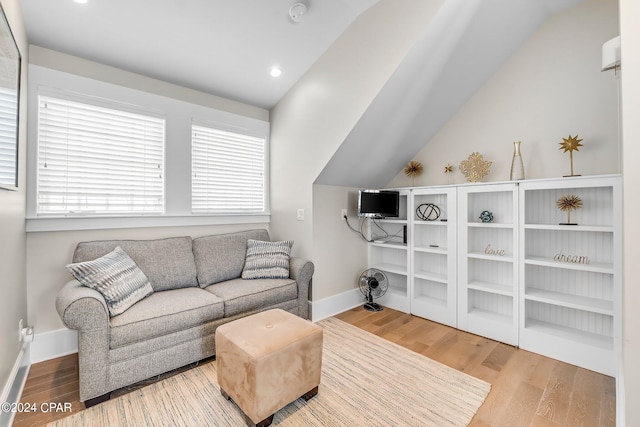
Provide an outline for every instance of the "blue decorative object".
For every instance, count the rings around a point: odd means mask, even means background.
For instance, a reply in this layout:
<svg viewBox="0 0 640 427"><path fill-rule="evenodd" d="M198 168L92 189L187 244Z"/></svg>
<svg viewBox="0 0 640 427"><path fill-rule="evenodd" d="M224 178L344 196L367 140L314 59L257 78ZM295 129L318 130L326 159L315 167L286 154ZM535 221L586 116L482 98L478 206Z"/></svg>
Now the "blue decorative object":
<svg viewBox="0 0 640 427"><path fill-rule="evenodd" d="M484 223L489 223L493 221L493 216L492 212L485 210L486 211L482 211L479 217L480 220Z"/></svg>

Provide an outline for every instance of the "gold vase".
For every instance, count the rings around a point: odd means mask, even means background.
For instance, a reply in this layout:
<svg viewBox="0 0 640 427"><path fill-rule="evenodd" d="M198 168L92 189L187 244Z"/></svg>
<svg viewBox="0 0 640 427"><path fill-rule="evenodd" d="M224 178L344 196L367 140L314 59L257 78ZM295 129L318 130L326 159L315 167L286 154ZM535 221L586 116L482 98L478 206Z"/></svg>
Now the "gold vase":
<svg viewBox="0 0 640 427"><path fill-rule="evenodd" d="M524 180L525 178L524 168L523 161L520 149L521 140L513 142L514 149L511 167L510 176L510 180Z"/></svg>

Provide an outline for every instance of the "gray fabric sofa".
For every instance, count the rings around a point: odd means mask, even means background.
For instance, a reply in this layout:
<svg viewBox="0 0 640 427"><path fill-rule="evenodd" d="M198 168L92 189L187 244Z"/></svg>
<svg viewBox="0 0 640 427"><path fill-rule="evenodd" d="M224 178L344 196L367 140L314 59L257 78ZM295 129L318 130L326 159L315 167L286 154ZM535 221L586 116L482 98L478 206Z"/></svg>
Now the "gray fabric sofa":
<svg viewBox="0 0 640 427"><path fill-rule="evenodd" d="M105 301L101 294L72 280L61 289L56 300L56 308L64 324L69 328L78 331L79 375L80 400L89 406L109 398L110 392L202 359L215 354L214 334L218 325L258 312L274 308L280 308L307 319L309 289L314 267L311 262L295 257L290 258L290 279L266 279L244 280L240 278L243 269L248 239L270 241L267 230L249 230L249 231L196 238L182 237L157 240L119 240L86 242L77 244L73 259L74 263L96 259L120 246L147 276L154 290L153 294L134 305L120 315L110 318Z"/></svg>

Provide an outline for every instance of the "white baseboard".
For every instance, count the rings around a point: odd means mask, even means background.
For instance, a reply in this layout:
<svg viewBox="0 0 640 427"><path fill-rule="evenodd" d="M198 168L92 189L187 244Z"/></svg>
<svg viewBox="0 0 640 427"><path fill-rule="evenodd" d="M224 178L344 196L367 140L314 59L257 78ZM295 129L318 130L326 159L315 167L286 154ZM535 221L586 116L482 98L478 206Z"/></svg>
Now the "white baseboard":
<svg viewBox="0 0 640 427"><path fill-rule="evenodd" d="M316 322L321 320L351 309L364 303L364 298L360 290L356 288L345 292L315 301L311 301L311 307L312 321Z"/></svg>
<svg viewBox="0 0 640 427"><path fill-rule="evenodd" d="M24 342L20 351L0 396L0 403L17 404L20 400L26 379L30 368L29 357L29 344ZM8 426L12 425L15 412L7 411L0 411L0 426Z"/></svg>
<svg viewBox="0 0 640 427"><path fill-rule="evenodd" d="M77 332L69 329L62 329L40 333L36 333L30 349L30 361L32 364L78 352L77 336Z"/></svg>

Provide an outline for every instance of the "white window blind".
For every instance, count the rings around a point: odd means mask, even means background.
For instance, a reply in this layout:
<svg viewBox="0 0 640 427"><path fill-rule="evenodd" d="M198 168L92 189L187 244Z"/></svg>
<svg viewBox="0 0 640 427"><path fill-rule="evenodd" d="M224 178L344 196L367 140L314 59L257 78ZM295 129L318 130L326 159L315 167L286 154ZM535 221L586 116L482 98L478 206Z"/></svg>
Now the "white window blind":
<svg viewBox="0 0 640 427"><path fill-rule="evenodd" d="M202 126L192 125L192 213L212 214L265 213L265 159L266 139Z"/></svg>
<svg viewBox="0 0 640 427"><path fill-rule="evenodd" d="M17 106L18 100L16 91L6 88L0 88L0 184L16 185L17 155Z"/></svg>
<svg viewBox="0 0 640 427"><path fill-rule="evenodd" d="M160 118L45 96L39 96L38 141L37 215L95 216L106 215L164 214L164 155L165 121Z"/></svg>

